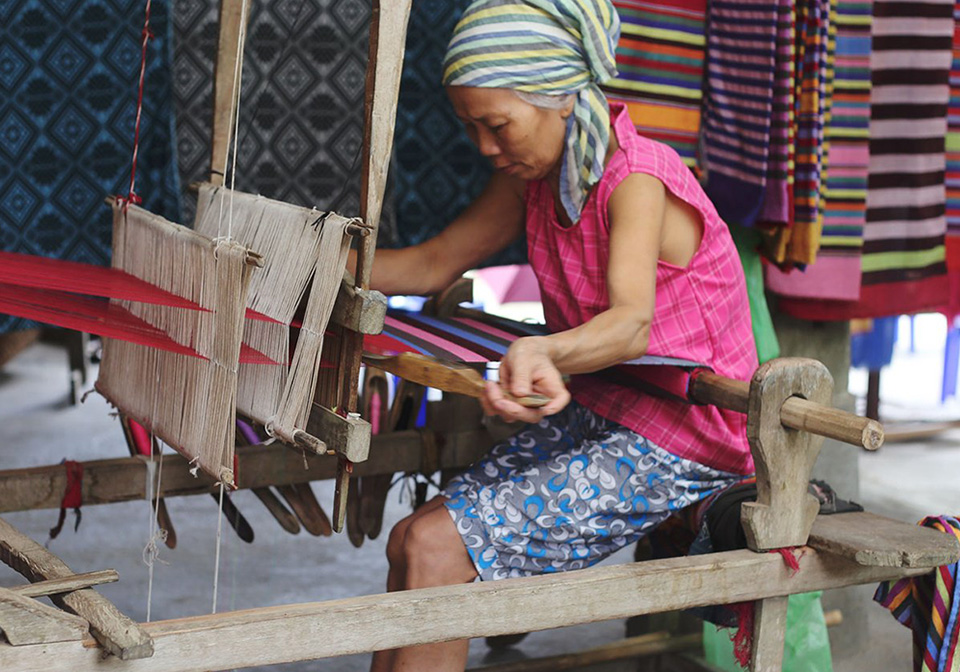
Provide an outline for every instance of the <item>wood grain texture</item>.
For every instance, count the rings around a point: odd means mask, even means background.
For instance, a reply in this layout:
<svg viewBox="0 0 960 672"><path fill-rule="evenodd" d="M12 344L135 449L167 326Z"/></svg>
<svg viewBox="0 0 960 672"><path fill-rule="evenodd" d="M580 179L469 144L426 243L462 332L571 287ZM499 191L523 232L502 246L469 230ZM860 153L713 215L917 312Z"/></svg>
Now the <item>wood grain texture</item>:
<svg viewBox="0 0 960 672"><path fill-rule="evenodd" d="M245 489L330 479L336 475L337 461L334 456L306 455L306 469L304 455L279 443L266 446L240 446L236 452L238 465L237 488ZM144 499L146 495L145 480L146 474L145 457L127 457L83 462L83 478L82 489L84 506ZM66 483L66 473L61 464L0 471L0 513L39 509L59 509ZM418 470L420 466L422 437L418 431L403 431L372 437L376 460L354 464L354 476ZM466 467L481 457L490 446L491 438L487 431L474 425L472 429L445 433L440 468ZM206 494L215 491L216 485L207 475L192 476L186 459L177 454L166 454L164 458L164 469L160 495L165 497Z"/></svg>
<svg viewBox="0 0 960 672"><path fill-rule="evenodd" d="M838 555L865 566L908 567L928 567L952 564L960 558L960 545L955 537L930 528L911 525L867 512L850 512L839 514L818 516L813 524L808 544L819 551Z"/></svg>
<svg viewBox="0 0 960 672"><path fill-rule="evenodd" d="M0 586L0 631L11 645L16 646L80 640L89 635L89 625L83 618L62 611Z"/></svg>
<svg viewBox="0 0 960 672"><path fill-rule="evenodd" d="M124 662L113 659L101 660L101 653L86 642L27 647L0 646L0 668L29 672L46 672L50 669L69 669L74 672L154 672L218 670L298 661L456 639L531 631L704 605L745 601L923 574L925 569L866 567L810 549L800 558L801 570L791 577L779 555L744 551L598 567L562 574L433 588L314 603L272 607L150 623L143 626L156 642L156 654L152 659Z"/></svg>
<svg viewBox="0 0 960 672"><path fill-rule="evenodd" d="M87 621L94 638L110 653L124 661L146 658L154 653L153 640L139 625L124 615L108 600L92 589L88 588L53 598L56 604ZM64 562L0 518L0 559L27 578L33 581L70 577L75 575ZM54 665L47 669L69 669ZM3 666L0 669L17 669Z"/></svg>
<svg viewBox="0 0 960 672"><path fill-rule="evenodd" d="M115 582L119 580L119 576L116 570L109 569L79 574L55 579L44 580L33 583L7 588L11 591L19 595L32 598L70 592L84 588Z"/></svg>
<svg viewBox="0 0 960 672"><path fill-rule="evenodd" d="M245 27L248 21L252 2L248 0L244 9L244 0L221 0L219 22L220 27L217 54L214 73L214 88L210 183L217 185L223 185L226 171L227 154L232 131L231 122L236 111L237 99L234 83L234 75L239 53L239 38L241 29Z"/></svg>
<svg viewBox="0 0 960 672"><path fill-rule="evenodd" d="M784 650L788 598L784 596L778 596L757 601L755 605L755 616L753 637L754 645L751 654L751 672L781 672Z"/></svg>
<svg viewBox="0 0 960 672"><path fill-rule="evenodd" d="M883 426L875 420L856 415L799 397L791 397L785 400L781 408L780 419L784 426L793 429L806 431L870 450L876 450L882 445L884 438ZM747 413L749 405L750 386L748 382L727 378L703 369L692 376L689 391L690 399L698 403L711 404L726 409Z"/></svg>
<svg viewBox="0 0 960 672"><path fill-rule="evenodd" d="M373 233L361 239L356 272L358 287L368 289L369 283L393 143L400 83L404 56L407 28L412 0L374 0L372 4L369 53L365 97L365 124L363 154L363 171L361 183L361 217L365 223L373 228Z"/></svg>
<svg viewBox="0 0 960 672"><path fill-rule="evenodd" d="M781 409L787 399L796 396L824 405L829 404L832 397L832 378L824 365L814 360L795 358L770 360L757 370L751 380L747 417L747 436L755 462L757 478L757 501L743 503L741 517L749 546L753 551L804 545L819 508L818 500L806 491L813 465L818 457L823 437L813 434L785 428L781 421Z"/></svg>

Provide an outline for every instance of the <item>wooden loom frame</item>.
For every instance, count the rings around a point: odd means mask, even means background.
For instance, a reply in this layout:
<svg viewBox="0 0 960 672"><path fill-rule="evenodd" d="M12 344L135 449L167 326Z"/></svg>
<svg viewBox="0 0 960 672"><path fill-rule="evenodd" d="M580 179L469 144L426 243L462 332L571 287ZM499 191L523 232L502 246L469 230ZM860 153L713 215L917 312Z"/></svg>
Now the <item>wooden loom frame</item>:
<svg viewBox="0 0 960 672"><path fill-rule="evenodd" d="M761 366L749 384L706 376L696 380L693 398L747 413L749 436L758 471L758 502L743 515L752 549L805 545L799 572L792 578L778 555L748 550L596 568L562 574L249 610L142 624L132 622L92 589L93 580L75 575L53 555L0 520L0 557L36 582L30 594L55 594L55 601L80 618L34 603L22 590L0 589L0 627L36 643L0 644L0 668L29 672L60 667L76 670L210 670L289 662L470 637L515 633L703 605L758 599L752 668L765 671L780 670L787 594L923 574L960 556L955 540L935 532L861 513L818 518L805 488L822 439L806 430L850 436L851 421L816 409L813 402L829 402L832 380L819 362L784 359ZM306 471L301 456L281 446L239 448L239 487L257 487L335 477L344 487L348 476L423 469L424 434L414 431L363 439L362 423L345 423L332 412L317 408L312 426L337 453L337 461L310 455ZM396 103L396 87L378 96L377 85L383 78L398 83L401 59L381 56L402 53L404 32L388 30L406 19L410 0L375 5L371 33L372 74L368 80L367 145L364 215L377 219L393 124L387 124ZM323 389L321 403L355 409L362 333L382 325L382 300L366 290L376 238L365 239L355 286L345 286L334 319L348 330L338 346L348 374ZM146 460L139 457L86 462L82 486L85 504L145 498ZM62 466L0 471L0 511L58 507L67 481ZM471 463L488 443L489 435L475 423L456 427L456 416L439 413L445 445L430 467L453 468ZM160 496L208 493L214 482L191 477L186 459L176 456L167 460ZM223 35L240 29L239 0L224 0L218 71L231 71L237 55ZM378 448L376 461L363 462L371 442ZM807 410L793 415L799 397L809 402ZM346 491L340 488L337 503L341 521ZM435 403L463 408L461 397ZM870 524L875 534L867 538L861 532ZM371 127L380 127L380 140L373 139ZM217 101L224 97L218 80ZM214 146L224 138L215 132Z"/></svg>

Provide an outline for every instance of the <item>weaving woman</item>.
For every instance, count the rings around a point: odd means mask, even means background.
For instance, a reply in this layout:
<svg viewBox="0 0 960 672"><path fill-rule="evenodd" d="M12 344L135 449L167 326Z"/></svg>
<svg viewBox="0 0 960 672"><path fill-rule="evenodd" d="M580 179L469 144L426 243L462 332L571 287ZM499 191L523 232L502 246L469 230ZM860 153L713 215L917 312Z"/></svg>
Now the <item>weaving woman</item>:
<svg viewBox="0 0 960 672"><path fill-rule="evenodd" d="M415 247L377 252L371 286L391 294L433 294L526 232L529 260L539 280L546 321L553 335L516 340L501 362L499 383L489 383L482 401L485 412L528 424L468 471L452 480L441 494L395 526L388 546L390 591L572 570L590 566L643 536L672 513L714 493L753 469L741 414L650 397L590 374L650 352L703 362L722 375L745 380L757 366L743 274L726 226L674 150L638 135L623 106L608 105L597 85L615 74L614 51L619 32L618 16L608 0L479 0L468 7L454 31L445 60L443 81L456 114L496 172L478 199L439 235ZM466 640L377 652L373 670L462 670L466 666ZM538 392L552 399L543 409L531 410L505 399L504 389L517 396ZM562 376L571 375L569 391Z"/></svg>

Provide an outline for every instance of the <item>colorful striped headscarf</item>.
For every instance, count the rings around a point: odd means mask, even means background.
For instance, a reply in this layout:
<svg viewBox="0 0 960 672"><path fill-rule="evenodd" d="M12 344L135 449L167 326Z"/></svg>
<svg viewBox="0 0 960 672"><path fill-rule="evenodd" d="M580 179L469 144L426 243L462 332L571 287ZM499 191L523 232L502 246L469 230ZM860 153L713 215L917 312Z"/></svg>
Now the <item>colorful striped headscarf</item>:
<svg viewBox="0 0 960 672"><path fill-rule="evenodd" d="M506 88L524 92L556 95L577 94L573 112L568 121L561 170L560 201L571 221L578 222L588 190L602 177L609 138L610 115L606 99L597 85L616 76L615 50L620 30L619 16L609 0L476 0L466 10L454 30L444 63L443 84L447 86Z"/></svg>

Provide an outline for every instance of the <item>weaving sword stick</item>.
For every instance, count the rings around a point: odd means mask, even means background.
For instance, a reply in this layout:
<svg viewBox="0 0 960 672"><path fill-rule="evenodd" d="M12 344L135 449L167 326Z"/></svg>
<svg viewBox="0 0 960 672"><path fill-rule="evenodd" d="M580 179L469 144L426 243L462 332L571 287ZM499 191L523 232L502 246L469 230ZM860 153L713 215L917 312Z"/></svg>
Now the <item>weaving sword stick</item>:
<svg viewBox="0 0 960 672"><path fill-rule="evenodd" d="M241 364L238 387L238 411L271 429L274 435L289 442L295 430L305 428L313 399L323 339L343 273L350 239L346 229L356 222L340 216L240 192L225 194L223 208L232 208L232 233L236 239L261 253L265 259L264 267L251 281L247 307L270 319L247 319L244 328L243 342L283 365L275 366ZM208 184L200 186L196 228L201 233L216 235L220 216L221 188ZM306 306L294 351L290 353L290 327L304 298Z"/></svg>
<svg viewBox="0 0 960 672"><path fill-rule="evenodd" d="M96 389L118 408L222 483L233 484L234 428L238 365L251 261L256 257L246 247L234 242L216 241L134 206L114 206L113 265L141 279L199 304L204 310L191 310L123 301L123 307L177 342L193 348L202 358L190 357L105 338L103 358Z"/></svg>

